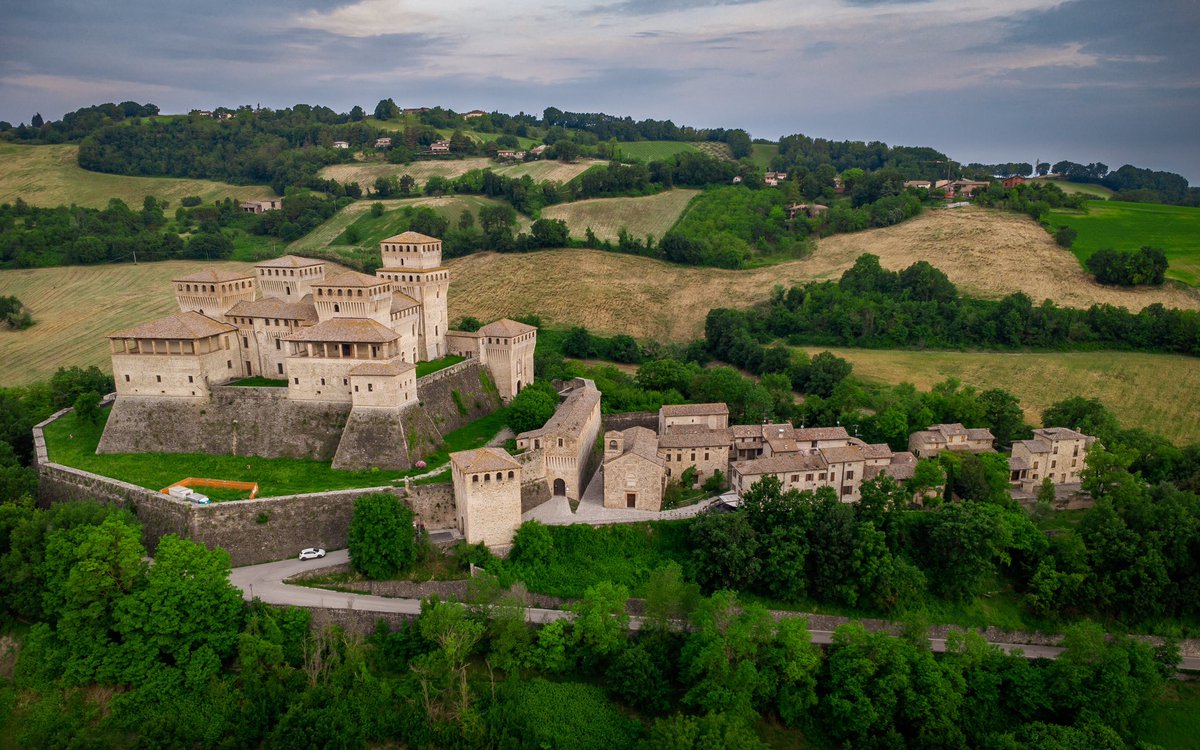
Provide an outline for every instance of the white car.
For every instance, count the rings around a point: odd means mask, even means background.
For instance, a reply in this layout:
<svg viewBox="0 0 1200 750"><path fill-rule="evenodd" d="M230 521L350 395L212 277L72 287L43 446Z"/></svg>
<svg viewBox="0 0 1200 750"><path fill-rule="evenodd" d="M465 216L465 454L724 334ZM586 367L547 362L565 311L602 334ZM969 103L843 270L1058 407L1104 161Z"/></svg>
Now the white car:
<svg viewBox="0 0 1200 750"><path fill-rule="evenodd" d="M299 554L299 560L306 560L322 558L326 555L326 551L321 548L304 548Z"/></svg>

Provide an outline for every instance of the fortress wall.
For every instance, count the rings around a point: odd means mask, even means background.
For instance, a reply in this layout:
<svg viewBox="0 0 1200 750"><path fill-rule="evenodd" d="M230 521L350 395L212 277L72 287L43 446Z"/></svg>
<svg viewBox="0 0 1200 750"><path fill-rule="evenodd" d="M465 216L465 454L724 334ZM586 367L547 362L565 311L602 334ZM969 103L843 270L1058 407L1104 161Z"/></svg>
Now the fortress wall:
<svg viewBox="0 0 1200 750"><path fill-rule="evenodd" d="M418 379L417 388L420 405L441 434L446 434L493 412L501 406L499 394L486 371L477 360L470 359ZM465 416L459 410L459 403L466 410ZM455 393L459 396L456 404Z"/></svg>
<svg viewBox="0 0 1200 750"><path fill-rule="evenodd" d="M616 414L602 414L602 433L613 430L622 431L637 426L644 427L657 432L658 426L658 412L631 412Z"/></svg>
<svg viewBox="0 0 1200 750"><path fill-rule="evenodd" d="M143 397L121 397L116 400L98 448L98 453L169 452L304 458L328 461L334 456L351 408L350 403L298 402L286 399L286 388L211 387L211 398L206 401L185 401L178 399Z"/></svg>

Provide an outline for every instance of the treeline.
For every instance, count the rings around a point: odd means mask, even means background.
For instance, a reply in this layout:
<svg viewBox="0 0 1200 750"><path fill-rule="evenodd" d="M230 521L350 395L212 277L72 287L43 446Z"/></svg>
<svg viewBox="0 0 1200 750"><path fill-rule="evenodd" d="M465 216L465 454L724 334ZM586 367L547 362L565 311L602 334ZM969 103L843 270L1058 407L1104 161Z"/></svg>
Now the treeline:
<svg viewBox="0 0 1200 750"><path fill-rule="evenodd" d="M583 113L564 111L549 106L543 112L542 125L547 128L560 127L566 129L584 131L592 134L599 140L635 141L646 140L681 141L707 141L728 142L734 150L734 159L750 154L750 139L745 130L720 128L708 129L699 129L687 126L677 126L672 121L647 119L636 121L632 118L596 113Z"/></svg>
<svg viewBox="0 0 1200 750"><path fill-rule="evenodd" d="M889 146L884 142L839 141L794 134L780 138L778 155L771 161L773 169L789 171L796 169L812 172L826 165L839 173L854 168L871 171L889 168L902 172L905 179L931 179L943 175L948 156L930 147Z"/></svg>
<svg viewBox="0 0 1200 750"><path fill-rule="evenodd" d="M1098 250L1085 261L1086 268L1094 274L1098 283L1124 286L1147 285L1160 286L1164 283L1168 262L1165 252L1160 248L1144 246L1137 251L1119 251L1107 248Z"/></svg>
<svg viewBox="0 0 1200 750"><path fill-rule="evenodd" d="M975 205L1000 208L1025 214L1038 221L1042 220L1052 208L1084 209L1088 198L1082 194L1068 194L1051 182L1041 182L1025 183L1006 190L999 182L994 182L987 188L975 194Z"/></svg>
<svg viewBox="0 0 1200 750"><path fill-rule="evenodd" d="M1112 305L1094 305L1086 310L1059 307L1047 299L1036 307L1024 293L1015 293L996 301L960 296L956 287L942 272L922 260L897 273L881 268L877 255L862 255L838 282L815 282L787 289L778 288L768 302L750 311L713 310L708 313L739 324L756 341L783 338L792 344L860 346L874 348L919 347L950 348L1008 348L1079 349L1100 348L1200 355L1200 312L1150 305L1136 314Z"/></svg>
<svg viewBox="0 0 1200 750"><path fill-rule="evenodd" d="M1135 202L1162 203L1166 204L1200 206L1200 187L1190 187L1187 179L1177 173L1140 168L1127 164L1110 173L1107 165L1098 162L1085 165L1063 160L1054 164L1051 171L1071 181L1100 184L1114 191L1113 199Z"/></svg>
<svg viewBox="0 0 1200 750"><path fill-rule="evenodd" d="M240 230L252 234L278 237L282 242L298 239L330 217L343 205L333 198L314 195L304 190L291 190L279 209L253 215L240 210L239 203L230 197L207 206L177 207L171 220L167 216L168 203L147 195L140 210L134 210L118 198L112 198L104 210L76 206L49 208L31 207L18 198L13 204L0 204L0 268L48 267L62 265L153 261L177 259L224 259L234 252L234 242L221 230Z"/></svg>
<svg viewBox="0 0 1200 750"><path fill-rule="evenodd" d="M66 114L61 120L47 122L38 112L32 117L29 125L22 123L14 128L11 123L0 121L0 137L30 143L59 143L76 141L100 128L113 124L122 123L131 118L151 117L159 114L159 108L152 103L140 104L131 100L118 104L108 103L84 107Z"/></svg>

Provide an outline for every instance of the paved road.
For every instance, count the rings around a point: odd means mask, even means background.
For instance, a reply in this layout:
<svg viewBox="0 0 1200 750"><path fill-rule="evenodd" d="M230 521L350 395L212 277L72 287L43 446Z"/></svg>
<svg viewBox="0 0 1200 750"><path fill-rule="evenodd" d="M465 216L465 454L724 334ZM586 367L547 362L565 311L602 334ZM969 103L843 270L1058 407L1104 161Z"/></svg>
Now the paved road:
<svg viewBox="0 0 1200 750"><path fill-rule="evenodd" d="M420 614L420 600L338 592L283 583L286 578L317 569L350 562L347 549L329 552L326 557L318 560L301 561L294 559L232 569L230 578L233 585L241 589L246 600L257 598L269 604L407 614ZM1064 650L1059 647L997 642L991 642L1006 652L1020 649L1026 658L1057 658ZM539 624L570 617L570 612L553 609L527 608L527 621ZM810 630L813 644L826 645L832 642L833 631ZM1200 657L1184 657L1179 668L1189 671L1200 671ZM930 639L932 651L940 653L946 650L946 640ZM631 616L630 627L635 630L641 627L641 618Z"/></svg>

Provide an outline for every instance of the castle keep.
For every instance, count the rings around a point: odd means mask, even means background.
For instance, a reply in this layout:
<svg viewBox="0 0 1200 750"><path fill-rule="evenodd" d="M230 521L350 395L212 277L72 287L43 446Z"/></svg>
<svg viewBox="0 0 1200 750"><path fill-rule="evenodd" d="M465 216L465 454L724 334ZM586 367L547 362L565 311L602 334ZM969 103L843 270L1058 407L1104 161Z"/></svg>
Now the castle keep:
<svg viewBox="0 0 1200 750"><path fill-rule="evenodd" d="M511 320L495 321L474 334L448 331L449 270L442 264L442 241L414 232L404 232L380 243L382 266L374 276L351 271L328 275L325 262L290 255L257 264L252 272L206 270L172 280L180 313L109 335L117 397L111 436L107 429L100 451L140 450L238 452L239 421L229 411L253 396L257 402L245 405L248 414L270 412L260 426L277 433L295 422L309 430L344 425L342 436L315 437L293 452L299 456L334 460L334 465L406 468L414 460L415 436L423 446L433 446L466 415L456 415L439 402L469 390L472 404L488 402L492 382L506 403L532 379L536 329ZM416 363L440 359L451 352L448 339L471 361L451 368L461 382L431 392L416 376ZM148 443L128 434L136 421L135 412L144 424L167 412L180 419L179 430L216 429L216 439L159 432L159 440ZM229 389L214 401L214 387L255 376L287 382L272 394L251 394L255 389ZM277 456L264 435L257 441L242 439L241 452ZM242 420L241 433L253 429Z"/></svg>

